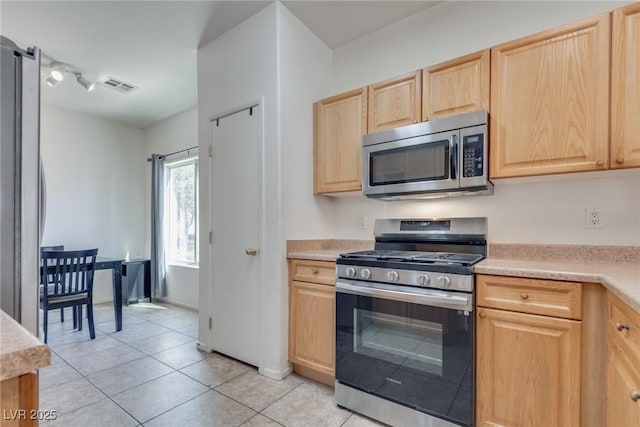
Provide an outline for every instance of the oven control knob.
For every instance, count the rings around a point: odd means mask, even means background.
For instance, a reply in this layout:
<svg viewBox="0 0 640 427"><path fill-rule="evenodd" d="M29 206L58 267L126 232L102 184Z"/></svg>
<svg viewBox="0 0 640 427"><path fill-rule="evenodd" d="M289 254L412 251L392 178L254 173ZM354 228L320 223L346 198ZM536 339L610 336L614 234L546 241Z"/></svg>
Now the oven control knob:
<svg viewBox="0 0 640 427"><path fill-rule="evenodd" d="M429 276L425 274L422 274L417 277L417 281L418 285L422 286L426 286L428 285L430 281L430 277Z"/></svg>
<svg viewBox="0 0 640 427"><path fill-rule="evenodd" d="M451 281L449 277L445 276L439 276L437 279L437 286L441 288L447 288L451 285Z"/></svg>
<svg viewBox="0 0 640 427"><path fill-rule="evenodd" d="M387 273L387 277L390 281L394 282L398 281L399 277L398 273L395 271L391 271Z"/></svg>
<svg viewBox="0 0 640 427"><path fill-rule="evenodd" d="M345 272L348 277L355 277L356 273L356 272L355 268L351 267L347 267L349 268L346 268Z"/></svg>
<svg viewBox="0 0 640 427"><path fill-rule="evenodd" d="M371 276L371 272L370 270L365 268L360 271L360 277L365 280L370 278Z"/></svg>

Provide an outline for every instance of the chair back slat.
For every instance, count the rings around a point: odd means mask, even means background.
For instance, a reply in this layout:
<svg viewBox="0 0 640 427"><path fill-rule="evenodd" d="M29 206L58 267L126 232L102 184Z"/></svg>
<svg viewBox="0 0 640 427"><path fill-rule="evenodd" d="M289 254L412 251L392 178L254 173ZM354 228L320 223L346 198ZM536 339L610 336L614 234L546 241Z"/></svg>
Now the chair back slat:
<svg viewBox="0 0 640 427"><path fill-rule="evenodd" d="M50 286L46 286L48 298L66 296L71 296L84 293L92 293L94 273L97 253L98 249L89 249L91 250L68 251L61 251L53 250L41 251L42 263L42 283L49 283Z"/></svg>

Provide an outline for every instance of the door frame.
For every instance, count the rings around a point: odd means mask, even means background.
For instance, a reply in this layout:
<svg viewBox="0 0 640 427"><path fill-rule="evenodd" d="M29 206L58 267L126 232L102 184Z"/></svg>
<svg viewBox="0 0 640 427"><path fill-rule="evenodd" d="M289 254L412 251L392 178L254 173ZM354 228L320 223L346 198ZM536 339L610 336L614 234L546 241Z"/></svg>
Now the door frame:
<svg viewBox="0 0 640 427"><path fill-rule="evenodd" d="M265 201L265 162L264 96L247 101L207 116L205 124L206 147L201 146L200 153L206 153L209 161L200 161L200 195L206 193L208 199L206 203L200 203L200 268L199 293L201 302L206 302L206 306L199 306L199 337L204 330L208 342L204 343L198 340L197 347L202 351L212 352L213 329L209 327L209 318L212 318L213 297L211 281L212 277L210 268L213 260L212 242L209 241L209 233L212 229L213 197L211 183L214 176L212 150L212 130L213 122L217 119L224 120L224 116L235 114L254 106L258 107L256 118L258 122L258 155L260 171L259 175L261 181L258 187L259 195L258 230L258 247L259 253L264 253L265 232L266 228ZM263 318L263 303L262 294L264 286L263 282L264 256L258 256L258 318L261 322ZM259 329L258 334L258 369L262 368L264 362L263 353L264 339ZM208 169L205 173L201 168L205 163ZM202 185L203 177L207 179L206 187ZM204 259L208 262L205 269L202 268Z"/></svg>

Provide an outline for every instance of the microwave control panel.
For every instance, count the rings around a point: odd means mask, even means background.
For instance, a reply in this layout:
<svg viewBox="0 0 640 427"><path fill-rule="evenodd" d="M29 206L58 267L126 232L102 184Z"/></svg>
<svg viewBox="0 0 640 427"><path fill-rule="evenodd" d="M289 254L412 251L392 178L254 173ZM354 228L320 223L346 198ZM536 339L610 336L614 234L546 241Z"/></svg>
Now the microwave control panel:
<svg viewBox="0 0 640 427"><path fill-rule="evenodd" d="M463 136L463 165L462 170L464 178L468 178L482 176L484 175L484 134L477 134L475 135Z"/></svg>

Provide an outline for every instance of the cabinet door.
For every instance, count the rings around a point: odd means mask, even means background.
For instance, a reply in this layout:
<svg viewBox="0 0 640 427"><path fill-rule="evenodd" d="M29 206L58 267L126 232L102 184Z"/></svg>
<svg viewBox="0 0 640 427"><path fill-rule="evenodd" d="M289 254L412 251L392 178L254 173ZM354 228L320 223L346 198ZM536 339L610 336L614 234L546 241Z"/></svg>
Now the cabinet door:
<svg viewBox="0 0 640 427"><path fill-rule="evenodd" d="M367 88L362 88L319 101L314 106L314 193L326 193L361 190L362 137L367 131Z"/></svg>
<svg viewBox="0 0 640 427"><path fill-rule="evenodd" d="M368 100L369 104L368 117L368 132L371 133L387 129L419 122L421 115L421 72L418 71L377 83L368 87Z"/></svg>
<svg viewBox="0 0 640 427"><path fill-rule="evenodd" d="M609 354L607 372L607 425L613 427L640 426L640 376L632 367L632 365L627 358L622 355L623 351L613 340L609 340Z"/></svg>
<svg viewBox="0 0 640 427"><path fill-rule="evenodd" d="M498 178L596 170L608 167L609 138L610 14L603 14L589 19L494 47L491 54L490 176Z"/></svg>
<svg viewBox="0 0 640 427"><path fill-rule="evenodd" d="M289 357L292 362L301 364L320 372L333 376L334 372L335 324L335 290L333 286L310 283L291 281L290 285L289 302L290 306L289 311L290 318L289 327Z"/></svg>
<svg viewBox="0 0 640 427"><path fill-rule="evenodd" d="M611 123L611 168L640 167L640 18L640 2L636 4L613 11L612 48L612 70L611 103L612 108Z"/></svg>
<svg viewBox="0 0 640 427"><path fill-rule="evenodd" d="M489 110L490 82L490 49L471 54L423 69L423 101L422 108L423 112L422 121L444 116L483 109Z"/></svg>
<svg viewBox="0 0 640 427"><path fill-rule="evenodd" d="M521 427L556 426L580 426L581 323L576 321L483 308L479 307L477 311L477 404L477 426L517 426Z"/></svg>

